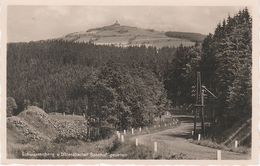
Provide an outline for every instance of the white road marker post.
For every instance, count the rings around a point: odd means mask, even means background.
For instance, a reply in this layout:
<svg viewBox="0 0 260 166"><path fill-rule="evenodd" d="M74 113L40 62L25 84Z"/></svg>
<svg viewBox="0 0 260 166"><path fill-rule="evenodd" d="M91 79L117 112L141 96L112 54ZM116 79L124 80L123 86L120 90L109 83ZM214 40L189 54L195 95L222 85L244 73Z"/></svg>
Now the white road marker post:
<svg viewBox="0 0 260 166"><path fill-rule="evenodd" d="M140 133L142 130L141 126L139 129Z"/></svg>
<svg viewBox="0 0 260 166"><path fill-rule="evenodd" d="M124 134L126 135L126 130L124 130Z"/></svg>
<svg viewBox="0 0 260 166"><path fill-rule="evenodd" d="M239 141L235 140L235 148L239 147L238 146L238 142Z"/></svg>
<svg viewBox="0 0 260 166"><path fill-rule="evenodd" d="M158 151L157 146L157 142L154 142L154 152L156 153Z"/></svg>
<svg viewBox="0 0 260 166"><path fill-rule="evenodd" d="M132 136L134 133L134 129L132 127Z"/></svg>
<svg viewBox="0 0 260 166"><path fill-rule="evenodd" d="M193 137L194 134L194 131L191 132Z"/></svg>
<svg viewBox="0 0 260 166"><path fill-rule="evenodd" d="M136 138L136 146L138 146L138 138Z"/></svg>
<svg viewBox="0 0 260 166"><path fill-rule="evenodd" d="M118 130L117 133L118 139L120 139L120 132Z"/></svg>
<svg viewBox="0 0 260 166"><path fill-rule="evenodd" d="M200 133L199 135L198 133L198 141L200 141L201 137Z"/></svg>
<svg viewBox="0 0 260 166"><path fill-rule="evenodd" d="M217 160L221 160L221 150L217 150Z"/></svg>
<svg viewBox="0 0 260 166"><path fill-rule="evenodd" d="M121 141L123 144L124 140L124 135L121 135Z"/></svg>

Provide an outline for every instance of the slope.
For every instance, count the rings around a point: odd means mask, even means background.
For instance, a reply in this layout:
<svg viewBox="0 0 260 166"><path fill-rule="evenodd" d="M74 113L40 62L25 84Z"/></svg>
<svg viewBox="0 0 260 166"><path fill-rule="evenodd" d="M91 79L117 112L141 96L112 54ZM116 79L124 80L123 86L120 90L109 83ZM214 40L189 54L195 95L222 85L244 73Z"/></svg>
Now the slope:
<svg viewBox="0 0 260 166"><path fill-rule="evenodd" d="M185 46L190 46L195 44L196 38L194 38L194 33L186 33L185 35L181 34L173 36L167 36L166 33L158 31L151 29L145 29L134 27L129 26L121 25L117 22L116 23L108 26L97 28L90 29L86 31L76 32L66 35L60 38L61 40L79 42L92 42L98 45L112 45L125 47L130 46L139 46L143 45L148 46L153 46L159 48L167 46L170 47L176 47L181 44ZM199 35L200 36L199 41L201 41L201 34L196 34L195 37Z"/></svg>

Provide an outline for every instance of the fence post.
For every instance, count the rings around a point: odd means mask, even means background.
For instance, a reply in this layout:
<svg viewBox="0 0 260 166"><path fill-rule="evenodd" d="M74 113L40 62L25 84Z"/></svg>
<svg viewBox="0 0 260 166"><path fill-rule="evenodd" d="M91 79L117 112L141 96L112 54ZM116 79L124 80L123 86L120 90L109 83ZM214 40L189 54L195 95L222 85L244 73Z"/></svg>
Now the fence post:
<svg viewBox="0 0 260 166"><path fill-rule="evenodd" d="M139 129L140 133L142 130L141 126Z"/></svg>
<svg viewBox="0 0 260 166"><path fill-rule="evenodd" d="M199 135L198 133L198 141L200 141L201 137L200 133Z"/></svg>
<svg viewBox="0 0 260 166"><path fill-rule="evenodd" d="M166 122L165 124L165 128L167 126Z"/></svg>
<svg viewBox="0 0 260 166"><path fill-rule="evenodd" d="M136 138L136 146L138 146L138 138Z"/></svg>
<svg viewBox="0 0 260 166"><path fill-rule="evenodd" d="M124 134L126 135L126 130L124 130Z"/></svg>
<svg viewBox="0 0 260 166"><path fill-rule="evenodd" d="M63 116L65 116L65 112L63 112Z"/></svg>
<svg viewBox="0 0 260 166"><path fill-rule="evenodd" d="M74 115L74 111L72 115L73 117Z"/></svg>
<svg viewBox="0 0 260 166"><path fill-rule="evenodd" d="M132 127L132 136L134 133L134 129Z"/></svg>
<svg viewBox="0 0 260 166"><path fill-rule="evenodd" d="M120 139L120 132L118 130L117 133L118 139Z"/></svg>
<svg viewBox="0 0 260 166"><path fill-rule="evenodd" d="M154 152L156 153L158 149L157 148L157 142L154 142Z"/></svg>
<svg viewBox="0 0 260 166"><path fill-rule="evenodd" d="M83 117L85 118L85 113L83 113Z"/></svg>
<svg viewBox="0 0 260 166"><path fill-rule="evenodd" d="M238 142L239 141L235 140L235 148L239 147L238 146Z"/></svg>
<svg viewBox="0 0 260 166"><path fill-rule="evenodd" d="M217 160L221 160L221 150L217 150Z"/></svg>
<svg viewBox="0 0 260 166"><path fill-rule="evenodd" d="M121 141L123 144L124 140L124 135L121 135Z"/></svg>
<svg viewBox="0 0 260 166"><path fill-rule="evenodd" d="M192 136L194 135L194 131L191 132Z"/></svg>

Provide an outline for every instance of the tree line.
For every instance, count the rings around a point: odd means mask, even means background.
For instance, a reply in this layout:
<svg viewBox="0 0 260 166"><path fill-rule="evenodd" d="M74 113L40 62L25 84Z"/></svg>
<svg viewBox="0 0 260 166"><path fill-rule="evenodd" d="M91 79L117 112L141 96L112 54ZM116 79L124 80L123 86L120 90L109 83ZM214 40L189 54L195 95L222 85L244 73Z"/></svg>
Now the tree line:
<svg viewBox="0 0 260 166"><path fill-rule="evenodd" d="M166 65L171 59L176 48L168 48L157 49L153 47L129 47L127 48L111 46L98 46L91 43L77 43L58 40L23 43L12 43L8 44L7 61L7 69L8 95L14 98L17 103L18 108L15 113L16 115L23 110L29 105L37 105L42 108L47 112L60 112L73 113L81 115L84 113L90 118L95 120L100 125L113 125L117 128L121 128L143 126L151 124L154 117L160 115L171 107L171 101L167 99L167 95L162 80L163 72L166 71Z"/></svg>

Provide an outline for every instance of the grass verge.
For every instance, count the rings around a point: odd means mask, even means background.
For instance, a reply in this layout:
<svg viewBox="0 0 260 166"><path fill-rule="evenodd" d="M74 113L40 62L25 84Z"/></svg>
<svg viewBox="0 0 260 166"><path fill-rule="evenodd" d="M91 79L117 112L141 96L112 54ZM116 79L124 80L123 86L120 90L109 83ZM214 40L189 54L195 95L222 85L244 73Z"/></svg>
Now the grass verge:
<svg viewBox="0 0 260 166"><path fill-rule="evenodd" d="M209 140L199 140L201 141L195 140L190 140L190 142L198 145L209 147L216 149L220 149L222 150L229 151L233 152L246 154L250 153L250 148L249 148L242 146L236 148L234 147L228 147L222 144L219 144L213 141Z"/></svg>

